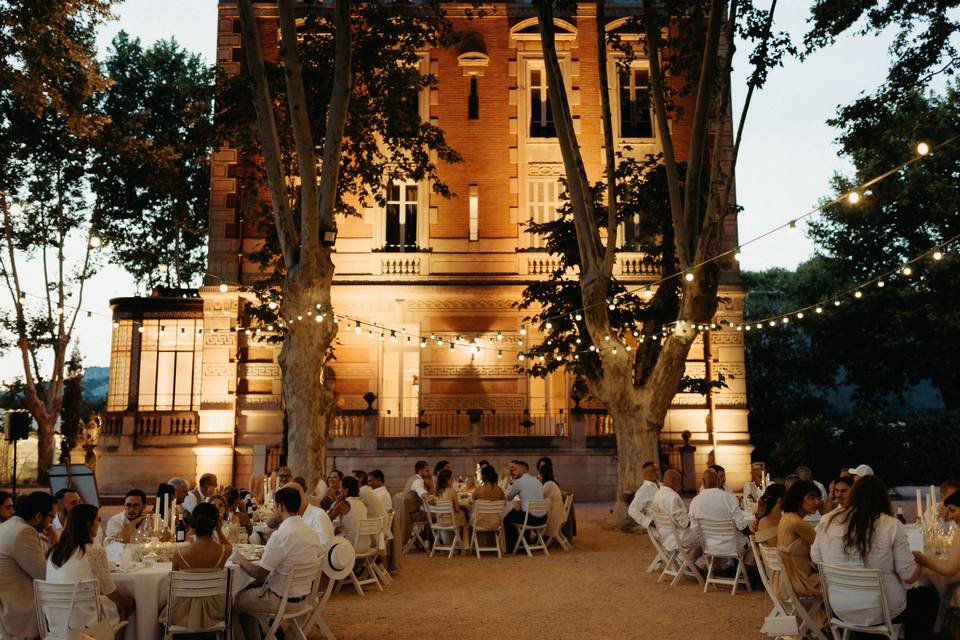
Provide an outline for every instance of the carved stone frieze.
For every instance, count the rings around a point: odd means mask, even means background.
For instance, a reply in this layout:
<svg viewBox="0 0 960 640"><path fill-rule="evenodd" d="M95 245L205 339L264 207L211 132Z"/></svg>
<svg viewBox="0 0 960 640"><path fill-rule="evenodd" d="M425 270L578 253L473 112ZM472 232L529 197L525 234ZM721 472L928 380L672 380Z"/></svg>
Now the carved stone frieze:
<svg viewBox="0 0 960 640"><path fill-rule="evenodd" d="M279 378L281 373L279 364L267 363L241 363L239 367L240 376L244 378Z"/></svg>
<svg viewBox="0 0 960 640"><path fill-rule="evenodd" d="M474 366L466 365L423 365L423 376L429 378L453 377L478 378L517 378L522 377L512 365L478 365Z"/></svg>
<svg viewBox="0 0 960 640"><path fill-rule="evenodd" d="M428 411L445 411L474 408L487 409L495 409L499 411L513 411L520 412L526 408L526 397L518 395L481 396L456 396L452 397L428 395L421 400L421 409Z"/></svg>
<svg viewBox="0 0 960 640"><path fill-rule="evenodd" d="M237 374L234 366L230 364L203 364L202 374L204 378L232 378Z"/></svg>
<svg viewBox="0 0 960 640"><path fill-rule="evenodd" d="M243 395L239 396L239 408L243 410L280 410L281 406L281 396L277 395Z"/></svg>
<svg viewBox="0 0 960 640"><path fill-rule="evenodd" d="M479 309L490 310L510 310L515 300L511 299L490 299L477 298L473 299L459 299L453 300L449 299L431 300L412 300L407 303L407 310L420 310L424 311L439 310L445 311L466 310L475 310Z"/></svg>
<svg viewBox="0 0 960 640"><path fill-rule="evenodd" d="M204 332L204 346L236 346L237 342L237 334L232 332Z"/></svg>

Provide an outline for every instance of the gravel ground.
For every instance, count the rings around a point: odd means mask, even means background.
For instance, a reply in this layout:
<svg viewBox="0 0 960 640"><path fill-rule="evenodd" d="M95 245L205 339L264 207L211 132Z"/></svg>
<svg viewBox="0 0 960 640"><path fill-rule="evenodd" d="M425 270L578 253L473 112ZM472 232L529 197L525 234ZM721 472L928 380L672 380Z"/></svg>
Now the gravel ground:
<svg viewBox="0 0 960 640"><path fill-rule="evenodd" d="M656 583L656 574L644 573L654 553L647 537L602 529L600 523L609 505L577 505L578 534L572 552L551 551L551 557L506 557L502 560L485 554L481 561L474 556L429 559L421 552L408 554L395 582L382 593L375 588L362 598L348 588L332 597L324 617L338 640L388 638L392 640L445 638L458 639L621 639L644 638L696 640L757 639L765 637L758 631L771 605L763 592L730 594L715 588L705 594L695 582L686 579L675 587Z"/></svg>

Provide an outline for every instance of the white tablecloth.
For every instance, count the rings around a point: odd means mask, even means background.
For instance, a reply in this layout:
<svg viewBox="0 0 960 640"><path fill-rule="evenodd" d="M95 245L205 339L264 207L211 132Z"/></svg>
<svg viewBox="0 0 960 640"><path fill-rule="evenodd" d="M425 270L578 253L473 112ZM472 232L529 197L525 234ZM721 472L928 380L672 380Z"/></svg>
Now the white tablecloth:
<svg viewBox="0 0 960 640"><path fill-rule="evenodd" d="M162 628L159 622L159 613L166 602L169 582L169 574L172 568L172 562L162 562L150 567L145 567L129 572L118 571L112 574L113 581L120 591L134 598L136 609L125 630L126 640L160 640L163 636Z"/></svg>

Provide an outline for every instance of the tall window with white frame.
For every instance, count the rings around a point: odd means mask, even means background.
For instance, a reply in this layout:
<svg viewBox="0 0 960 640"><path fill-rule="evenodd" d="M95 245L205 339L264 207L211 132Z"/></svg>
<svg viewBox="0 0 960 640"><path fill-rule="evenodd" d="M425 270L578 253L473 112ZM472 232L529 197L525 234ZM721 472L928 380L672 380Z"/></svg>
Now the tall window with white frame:
<svg viewBox="0 0 960 640"><path fill-rule="evenodd" d="M621 138L641 139L654 137L654 133L650 99L649 73L647 69L629 67L631 68L620 68L618 73L619 83L620 133Z"/></svg>
<svg viewBox="0 0 960 640"><path fill-rule="evenodd" d="M186 411L199 409L202 354L202 319L145 319L142 324L143 328L141 340L138 409L142 411Z"/></svg>
<svg viewBox="0 0 960 640"><path fill-rule="evenodd" d="M526 182L527 188L527 208L528 220L537 224L553 221L556 217L556 213L561 204L560 198L561 186L556 177L538 177L529 177ZM528 232L528 245L532 248L542 248L546 245L544 236Z"/></svg>
<svg viewBox="0 0 960 640"><path fill-rule="evenodd" d="M534 138L556 138L556 130L548 94L548 87L545 70L541 68L533 67L529 69L528 83L530 118L529 137Z"/></svg>
<svg viewBox="0 0 960 640"><path fill-rule="evenodd" d="M387 203L385 211L385 242L384 251L391 252L407 252L416 251L417 247L418 195L418 187L416 183L406 183L395 181L387 186Z"/></svg>

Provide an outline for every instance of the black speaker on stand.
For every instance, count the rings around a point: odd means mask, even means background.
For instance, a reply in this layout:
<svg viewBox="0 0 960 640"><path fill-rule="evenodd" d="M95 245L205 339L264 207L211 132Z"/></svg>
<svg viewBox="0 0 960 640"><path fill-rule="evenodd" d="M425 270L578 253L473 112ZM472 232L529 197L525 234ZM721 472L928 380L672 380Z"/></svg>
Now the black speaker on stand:
<svg viewBox="0 0 960 640"><path fill-rule="evenodd" d="M18 411L9 411L4 414L4 421L5 441L12 442L14 451L13 460L12 485L12 493L16 498L17 486L17 444L19 440L27 440L31 421L31 415L26 411L20 410Z"/></svg>

